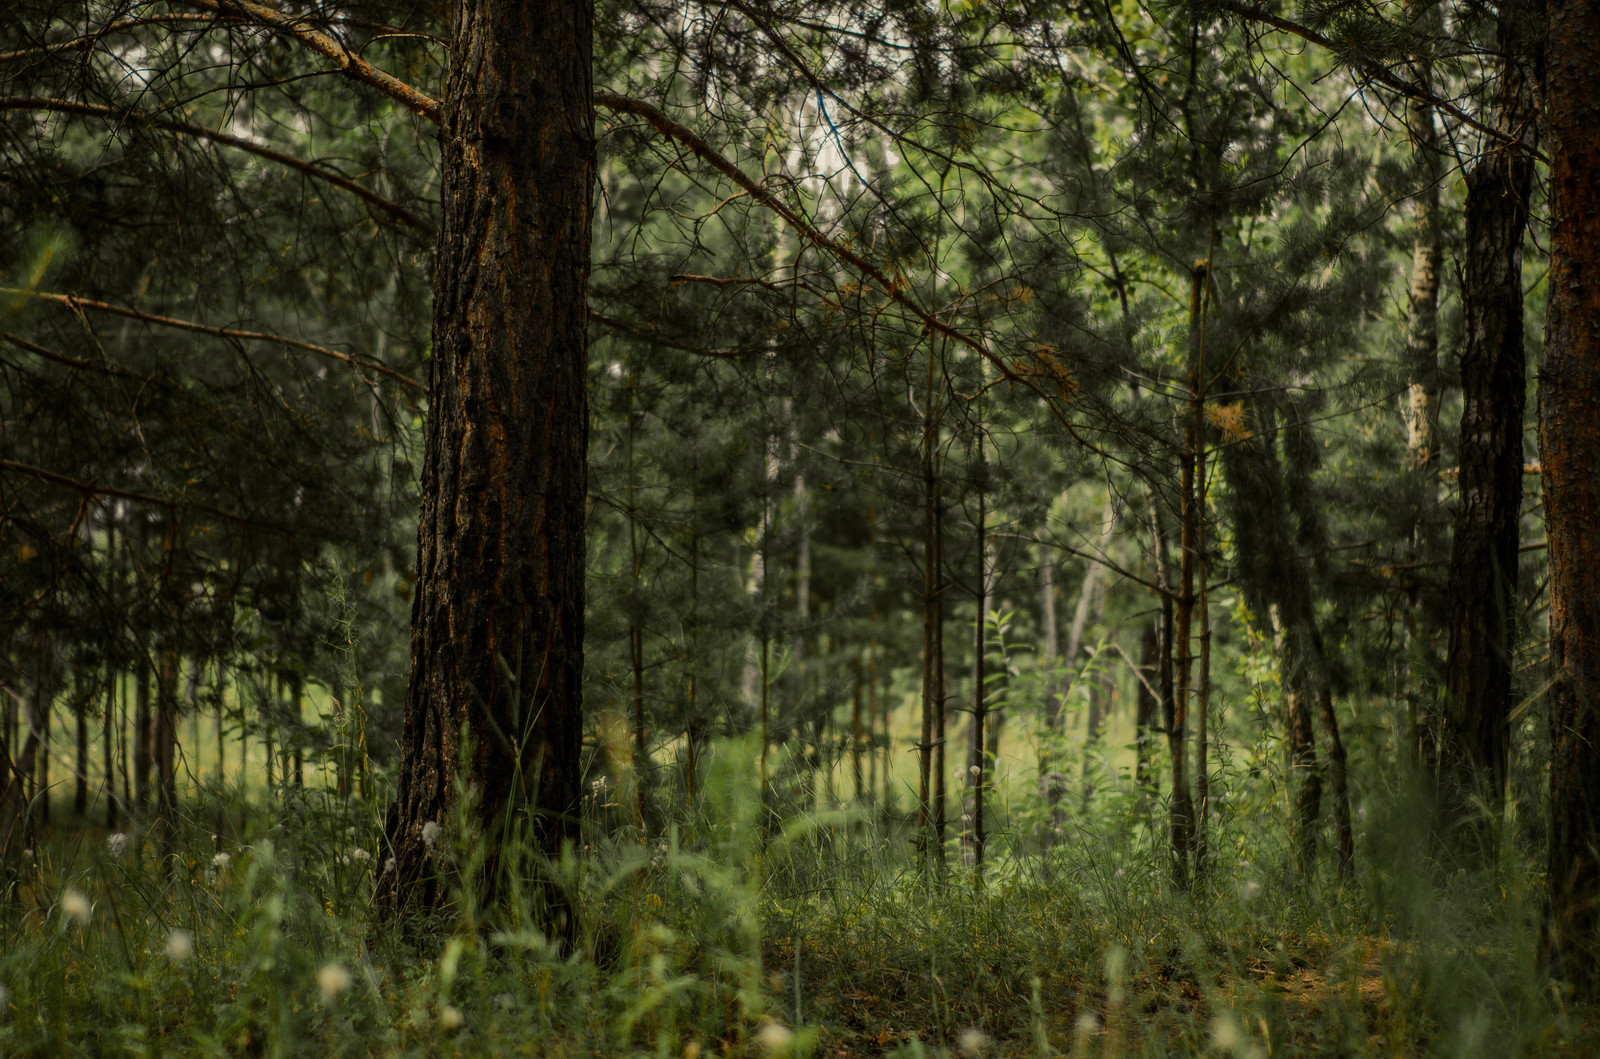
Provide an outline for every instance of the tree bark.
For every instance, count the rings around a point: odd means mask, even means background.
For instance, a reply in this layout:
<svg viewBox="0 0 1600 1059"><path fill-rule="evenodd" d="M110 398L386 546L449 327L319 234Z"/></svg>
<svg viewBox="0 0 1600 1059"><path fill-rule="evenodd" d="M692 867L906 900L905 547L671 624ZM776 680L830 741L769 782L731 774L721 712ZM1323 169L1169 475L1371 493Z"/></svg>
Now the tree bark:
<svg viewBox="0 0 1600 1059"><path fill-rule="evenodd" d="M1546 338L1540 368L1539 433L1546 529L1549 543L1551 678L1549 694L1551 755L1546 917L1540 947L1542 961L1553 973L1591 996L1600 990L1600 806L1600 558L1594 553L1600 536L1600 297L1600 210L1595 180L1600 162L1600 8L1580 0L1548 0L1543 115L1550 158L1551 256Z"/></svg>
<svg viewBox="0 0 1600 1059"><path fill-rule="evenodd" d="M1463 408L1460 435L1459 505L1455 516L1447 593L1450 622L1443 708L1437 737L1444 828L1477 849L1486 837L1478 801L1488 804L1491 821L1498 818L1506 782L1523 460L1522 444L1525 367L1523 336L1522 246L1532 180L1532 159L1527 152L1495 144L1466 177L1465 339L1462 355ZM1495 127L1532 147L1535 121L1534 85L1521 39L1520 21L1528 15L1517 0L1507 0L1500 6L1498 84L1494 105Z"/></svg>
<svg viewBox="0 0 1600 1059"><path fill-rule="evenodd" d="M465 880L492 907L506 894L501 875L515 867L506 857L511 835L533 853L555 858L578 835L585 564L587 286L594 170L590 0L457 0L442 133L443 207L435 267L433 349L411 644L412 673L405 706L399 788L385 827L394 860L377 881L378 903L390 917L443 905L448 849L438 830L452 824L458 780L470 791L462 812L485 845L481 878ZM561 938L573 937L572 905L547 874L540 884L545 904L532 913Z"/></svg>
<svg viewBox="0 0 1600 1059"><path fill-rule="evenodd" d="M1407 439L1407 468L1420 471L1431 466L1437 458L1436 430L1439 395L1438 362L1438 313L1442 252L1439 187L1441 166L1433 105L1414 99L1408 106L1407 121L1415 171L1422 184L1412 202L1413 252L1405 333L1404 369L1409 380L1405 416ZM1422 56L1411 62L1412 82L1425 86L1432 85L1431 64ZM1407 15L1415 23L1434 20L1426 0L1407 0Z"/></svg>

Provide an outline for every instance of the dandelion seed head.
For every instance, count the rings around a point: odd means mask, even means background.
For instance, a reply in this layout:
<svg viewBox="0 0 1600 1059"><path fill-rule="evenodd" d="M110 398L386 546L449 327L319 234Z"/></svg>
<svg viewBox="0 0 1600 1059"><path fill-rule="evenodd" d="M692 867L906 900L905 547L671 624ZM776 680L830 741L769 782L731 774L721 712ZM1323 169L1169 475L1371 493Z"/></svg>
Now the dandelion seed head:
<svg viewBox="0 0 1600 1059"><path fill-rule="evenodd" d="M212 859L212 866L219 870L227 869L231 862L231 854L224 852L217 852Z"/></svg>
<svg viewBox="0 0 1600 1059"><path fill-rule="evenodd" d="M383 870L385 874L395 871L397 863L396 858L391 856L386 859Z"/></svg>
<svg viewBox="0 0 1600 1059"><path fill-rule="evenodd" d="M1210 1028L1212 1043L1218 1050L1227 1051L1234 1051L1243 1041L1240 1028L1233 1018L1226 1015L1213 1020Z"/></svg>
<svg viewBox="0 0 1600 1059"><path fill-rule="evenodd" d="M92 907L87 897L79 891L73 888L69 888L63 893L60 903L61 910L67 917L76 921L80 927L87 926L92 917Z"/></svg>
<svg viewBox="0 0 1600 1059"><path fill-rule="evenodd" d="M351 984L351 973L342 964L330 963L322 966L317 973L317 983L324 1000L332 1004Z"/></svg>
<svg viewBox="0 0 1600 1059"><path fill-rule="evenodd" d="M975 777L981 775L982 769L980 765L974 764L969 766L968 770L969 774Z"/></svg>
<svg viewBox="0 0 1600 1059"><path fill-rule="evenodd" d="M1080 1038L1085 1038L1095 1035L1099 1029L1099 1020L1093 1012L1087 1012L1080 1013L1075 1022L1076 1035Z"/></svg>
<svg viewBox="0 0 1600 1059"><path fill-rule="evenodd" d="M371 859L370 851L364 848L357 848L352 851L351 855L355 860L364 862Z"/></svg>
<svg viewBox="0 0 1600 1059"><path fill-rule="evenodd" d="M757 1039L762 1046L769 1051L776 1051L788 1045L793 1039L793 1032L787 1027L775 1021L768 1020L762 1026L757 1035Z"/></svg>
<svg viewBox="0 0 1600 1059"><path fill-rule="evenodd" d="M1261 886L1259 882L1253 879L1244 881L1240 887L1240 894L1246 900L1252 900L1261 894Z"/></svg>
<svg viewBox="0 0 1600 1059"><path fill-rule="evenodd" d="M441 832L441 827L437 822L431 820L424 823L421 832L421 837L425 847L431 850L435 845Z"/></svg>
<svg viewBox="0 0 1600 1059"><path fill-rule="evenodd" d="M443 1005L440 1010L438 1021L442 1027L448 1030L453 1030L458 1028L462 1025L464 1020L461 1011L453 1005Z"/></svg>
<svg viewBox="0 0 1600 1059"><path fill-rule="evenodd" d="M982 1055L991 1043L989 1036L975 1027L968 1027L959 1034L957 1041L958 1048L963 1055L974 1058Z"/></svg>
<svg viewBox="0 0 1600 1059"><path fill-rule="evenodd" d="M128 838L126 834L119 831L107 836L106 843L107 850L111 857L120 858L125 851L128 843Z"/></svg>
<svg viewBox="0 0 1600 1059"><path fill-rule="evenodd" d="M175 928L169 933L165 947L168 958L175 964L180 964L187 960L193 953L193 939L190 932L182 928Z"/></svg>

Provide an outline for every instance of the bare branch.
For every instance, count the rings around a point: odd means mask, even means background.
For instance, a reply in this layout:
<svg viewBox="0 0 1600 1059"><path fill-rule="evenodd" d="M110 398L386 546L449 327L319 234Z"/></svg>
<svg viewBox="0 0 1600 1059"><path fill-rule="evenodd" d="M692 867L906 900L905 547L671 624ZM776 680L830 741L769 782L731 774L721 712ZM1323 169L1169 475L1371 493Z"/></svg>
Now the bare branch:
<svg viewBox="0 0 1600 1059"><path fill-rule="evenodd" d="M244 0L181 0L190 6L227 15L233 15L282 32L336 63L340 71L351 79L374 88L435 125L444 127L444 112L440 102L368 62L337 40L314 28L303 18L279 12L265 5Z"/></svg>
<svg viewBox="0 0 1600 1059"><path fill-rule="evenodd" d="M96 117L117 124L130 121L192 136L234 148L278 163L352 193L383 210L395 219L411 227L426 231L428 226L415 214L336 172L276 150L255 143L247 139L194 124L134 110L122 110L96 104L46 97L0 97L0 110L28 110Z"/></svg>
<svg viewBox="0 0 1600 1059"><path fill-rule="evenodd" d="M380 363L307 342L270 333L223 328L144 312L129 308L68 295L14 288L0 288L0 294L19 295L19 301L31 296L63 305L78 311L89 310L157 324L175 329L224 338L263 341L310 352L342 362L360 373L366 370L374 371L421 393L426 393L426 387L421 383Z"/></svg>
<svg viewBox="0 0 1600 1059"><path fill-rule="evenodd" d="M0 457L0 469L66 487L76 491L86 498L113 497L165 508L179 508L210 515L240 525L264 529L281 534L288 534L288 530L270 523L263 522L219 508L174 498L163 498L136 491L84 482L60 473Z"/></svg>
<svg viewBox="0 0 1600 1059"><path fill-rule="evenodd" d="M1550 160L1535 147L1515 135L1492 128L1475 119L1455 105L1414 82L1407 81L1382 68L1367 68L1351 63L1351 67L1364 76L1413 100L1434 106L1456 118L1469 127L1507 145L1528 151L1533 157L1548 164ZM1217 0L1221 8L1247 21L1271 27L1317 45L1339 57L1340 51L1335 41L1304 25L1236 0Z"/></svg>

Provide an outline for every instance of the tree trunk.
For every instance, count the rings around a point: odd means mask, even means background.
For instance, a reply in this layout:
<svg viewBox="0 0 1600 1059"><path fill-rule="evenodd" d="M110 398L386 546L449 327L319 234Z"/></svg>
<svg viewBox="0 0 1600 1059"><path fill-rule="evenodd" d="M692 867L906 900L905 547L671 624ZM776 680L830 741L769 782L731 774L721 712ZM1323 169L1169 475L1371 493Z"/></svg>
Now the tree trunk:
<svg viewBox="0 0 1600 1059"><path fill-rule="evenodd" d="M1525 372L1523 336L1522 247L1532 180L1532 161L1526 151L1492 143L1467 177L1464 347L1462 354L1463 411L1460 432L1459 505L1455 516L1448 586L1449 640L1438 747L1443 823L1481 857L1487 856L1485 825L1497 821L1506 783L1523 461L1522 443ZM1520 21L1527 16L1518 0L1504 0L1499 17L1501 55L1494 109L1495 127L1532 147L1535 121L1534 86L1521 41ZM1490 822L1476 808L1479 798L1489 806Z"/></svg>
<svg viewBox="0 0 1600 1059"><path fill-rule="evenodd" d="M89 740L88 691L74 692L73 702L76 742L75 749L76 755L73 812L81 818L87 816L88 800L88 767L87 760Z"/></svg>
<svg viewBox="0 0 1600 1059"><path fill-rule="evenodd" d="M135 712L133 750L134 797L140 807L148 808L151 800L150 783L153 714L151 709L150 686L150 667L147 644L140 644L139 649L140 653L135 668Z"/></svg>
<svg viewBox="0 0 1600 1059"><path fill-rule="evenodd" d="M1152 682L1159 681L1160 616L1145 622L1141 633L1140 676L1137 685L1135 712L1135 783L1139 795L1140 817L1148 817L1148 804L1157 786L1153 763L1154 733L1158 725L1159 697Z"/></svg>
<svg viewBox="0 0 1600 1059"><path fill-rule="evenodd" d="M587 286L594 174L594 124L591 77L592 4L586 0L457 0L441 147L443 204L435 267L433 350L411 645L412 670L405 708L397 795L385 825L395 864L378 878L378 902L389 916L439 907L447 897L440 868L448 854L437 829L450 823L459 779L471 792L467 813L485 845L484 869L476 884L488 906L503 898L502 873L518 866L504 862L504 837L526 819L528 847L551 858L578 836L585 559ZM569 941L574 929L571 902L547 876L538 917Z"/></svg>
<svg viewBox="0 0 1600 1059"><path fill-rule="evenodd" d="M1434 464L1437 454L1436 430L1439 395L1438 361L1438 313L1442 252L1439 185L1440 179L1440 157L1433 104L1415 99L1408 105L1407 122L1415 170L1421 186L1412 201L1413 253L1405 332L1404 369L1409 380L1405 416L1407 440L1406 466L1413 470L1424 470ZM1431 24L1437 20L1426 0L1407 0L1406 14L1414 23ZM1429 86L1432 82L1431 69L1424 60L1410 64L1413 83Z"/></svg>
<svg viewBox="0 0 1600 1059"><path fill-rule="evenodd" d="M1540 368L1539 433L1546 529L1549 544L1551 679L1549 694L1551 756L1546 918L1540 945L1542 963L1592 998L1600 986L1600 786L1600 559L1595 553L1600 534L1600 306L1600 209L1594 177L1600 166L1600 7L1577 0L1548 0L1545 57L1544 117L1550 158L1551 258L1546 338Z"/></svg>

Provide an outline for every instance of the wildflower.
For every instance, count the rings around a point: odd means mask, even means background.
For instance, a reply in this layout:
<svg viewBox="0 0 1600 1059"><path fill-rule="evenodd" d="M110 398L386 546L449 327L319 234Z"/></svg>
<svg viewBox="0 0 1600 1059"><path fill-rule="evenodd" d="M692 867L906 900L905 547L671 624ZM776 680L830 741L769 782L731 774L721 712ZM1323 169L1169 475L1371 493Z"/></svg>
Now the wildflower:
<svg viewBox="0 0 1600 1059"><path fill-rule="evenodd" d="M1246 900L1251 900L1258 896L1261 890L1259 882L1255 880L1245 880L1240 887L1240 894Z"/></svg>
<svg viewBox="0 0 1600 1059"><path fill-rule="evenodd" d="M1099 1029L1099 1020L1093 1012L1086 1012L1080 1014L1076 1020L1076 1033L1079 1038L1085 1038L1095 1035Z"/></svg>
<svg viewBox="0 0 1600 1059"><path fill-rule="evenodd" d="M63 893L60 904L63 914L72 919L77 921L80 927L88 925L92 916L92 907L87 897L76 889L69 888Z"/></svg>
<svg viewBox="0 0 1600 1059"><path fill-rule="evenodd" d="M371 854L366 848L357 848L352 851L351 856L358 861L367 861L371 859Z"/></svg>
<svg viewBox="0 0 1600 1059"><path fill-rule="evenodd" d="M957 1040L958 1048L963 1055L971 1057L977 1057L985 1051L991 1042L989 1036L975 1027L969 1027L960 1033Z"/></svg>
<svg viewBox="0 0 1600 1059"><path fill-rule="evenodd" d="M463 1016L460 1010L452 1005L443 1005L439 1013L439 1022L442 1027L448 1030L458 1029L463 1023Z"/></svg>
<svg viewBox="0 0 1600 1059"><path fill-rule="evenodd" d="M762 1026L757 1035L758 1041L769 1051L777 1051L788 1045L793 1040L793 1032L788 1028L777 1022L768 1020Z"/></svg>
<svg viewBox="0 0 1600 1059"><path fill-rule="evenodd" d="M166 953L170 961L175 964L180 964L184 962L193 954L193 938L189 931L182 928L175 928L169 933L166 944Z"/></svg>
<svg viewBox="0 0 1600 1059"><path fill-rule="evenodd" d="M1240 1027L1233 1018L1224 1016L1214 1019L1211 1025L1211 1036L1213 1044L1217 1049L1226 1052L1236 1050L1243 1040Z"/></svg>
<svg viewBox="0 0 1600 1059"><path fill-rule="evenodd" d="M217 852L212 859L212 867L218 870L224 870L231 864L231 855L226 852Z"/></svg>
<svg viewBox="0 0 1600 1059"><path fill-rule="evenodd" d="M395 856L391 856L386 859L383 870L385 874L395 871L397 863Z"/></svg>
<svg viewBox="0 0 1600 1059"><path fill-rule="evenodd" d="M431 820L424 823L421 833L422 840L426 848L431 850L435 846L441 831L440 825L436 822Z"/></svg>
<svg viewBox="0 0 1600 1059"><path fill-rule="evenodd" d="M126 850L128 839L126 834L119 831L108 836L106 840L107 851L113 859L120 858Z"/></svg>
<svg viewBox="0 0 1600 1059"><path fill-rule="evenodd" d="M969 774L975 777L980 776L982 772L981 766L974 764L968 767Z"/></svg>
<svg viewBox="0 0 1600 1059"><path fill-rule="evenodd" d="M337 1000L338 996L351 985L351 973L341 964L330 963L322 966L317 973L317 984L325 1001L331 1003Z"/></svg>

